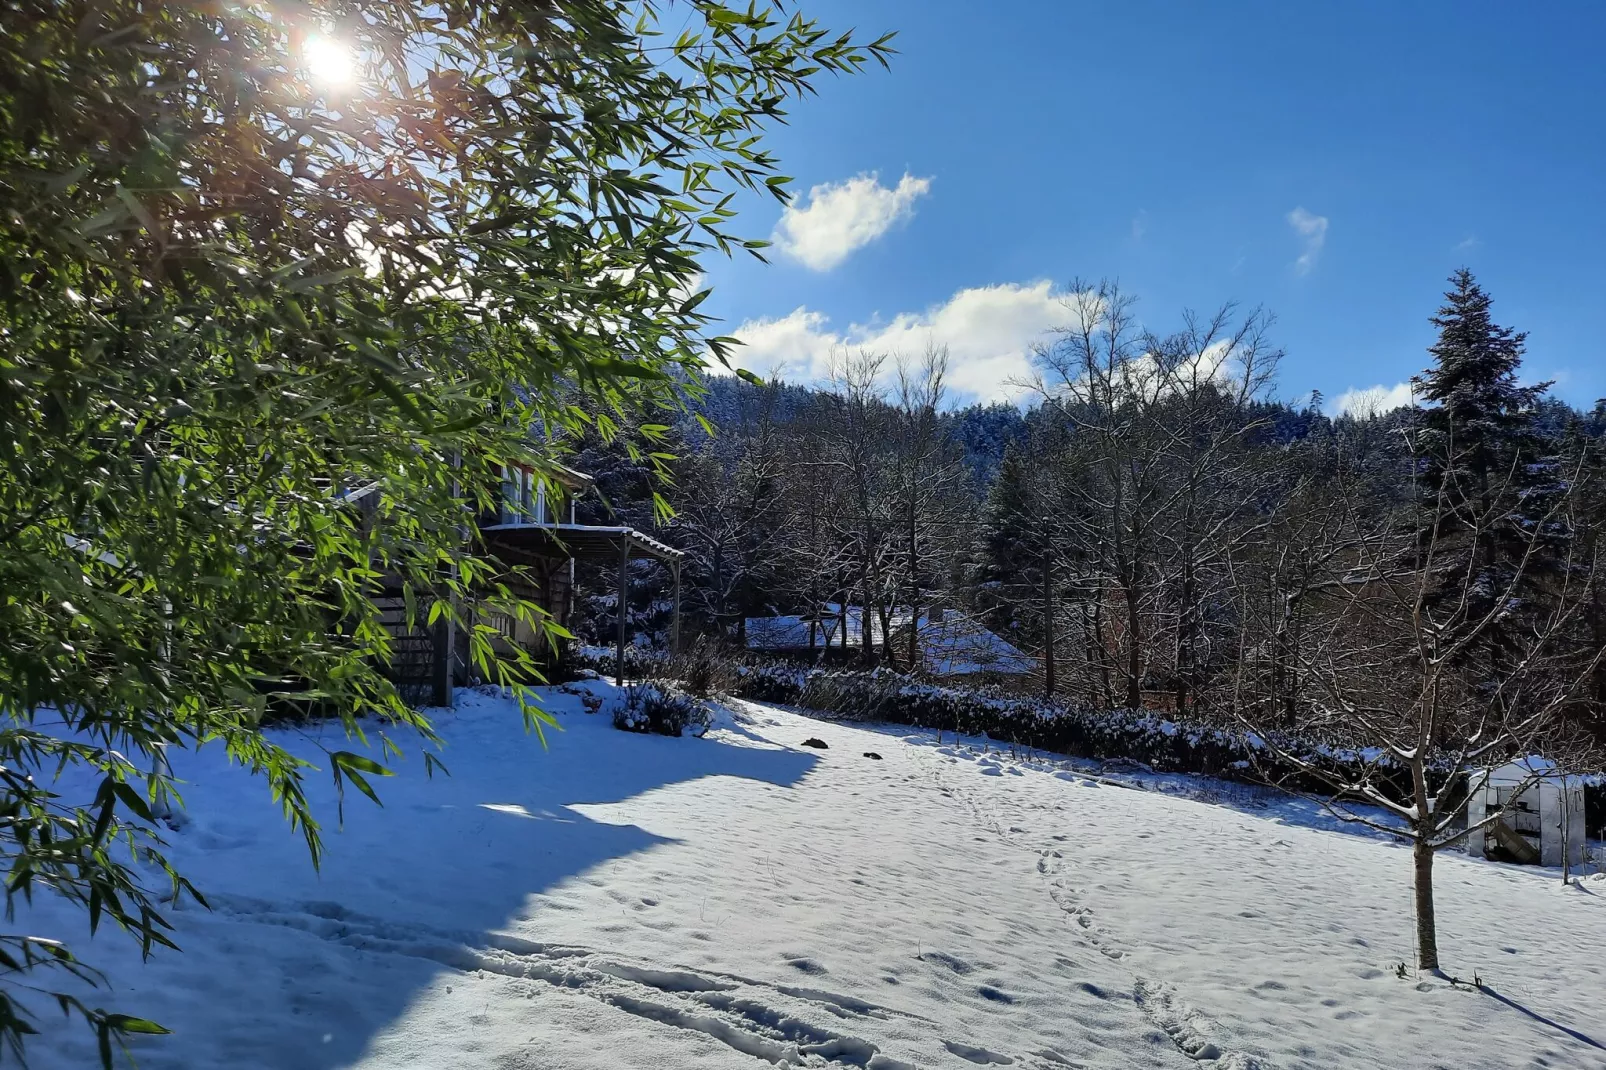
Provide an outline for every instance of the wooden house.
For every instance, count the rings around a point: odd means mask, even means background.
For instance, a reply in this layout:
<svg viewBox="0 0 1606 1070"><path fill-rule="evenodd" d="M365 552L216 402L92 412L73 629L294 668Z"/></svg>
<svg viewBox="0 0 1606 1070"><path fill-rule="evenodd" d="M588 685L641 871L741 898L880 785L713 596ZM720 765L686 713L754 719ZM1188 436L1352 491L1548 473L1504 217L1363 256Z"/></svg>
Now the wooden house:
<svg viewBox="0 0 1606 1070"><path fill-rule="evenodd" d="M498 510L479 517L469 537L477 540L484 552L510 568L503 580L515 594L542 607L558 624L568 627L575 608L575 562L581 559L615 564L620 605L626 602L630 560L645 558L657 560L670 570L673 580L674 611L670 645L678 646L681 552L631 527L577 523L576 502L594 486L591 476L559 465L549 469L545 480L527 466L504 466ZM391 672L407 700L449 707L454 687L476 683L467 634L445 619L432 626L407 627L405 603L400 589L382 591L379 602L395 644ZM540 665L552 663L555 654L542 633L504 614L490 613L483 622L493 626L506 653L517 647L530 653ZM620 665L628 637L626 617L621 612L617 638Z"/></svg>

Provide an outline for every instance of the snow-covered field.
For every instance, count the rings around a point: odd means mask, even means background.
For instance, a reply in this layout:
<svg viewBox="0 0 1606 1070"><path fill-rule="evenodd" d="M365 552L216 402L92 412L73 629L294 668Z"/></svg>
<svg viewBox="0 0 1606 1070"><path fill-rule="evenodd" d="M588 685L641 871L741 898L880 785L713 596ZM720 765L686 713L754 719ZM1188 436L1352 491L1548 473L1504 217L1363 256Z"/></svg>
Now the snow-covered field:
<svg viewBox="0 0 1606 1070"><path fill-rule="evenodd" d="M583 710L578 695L552 694L563 728L544 752L505 700L472 694L440 720L452 776L428 779L416 758L380 784L384 809L353 797L319 875L258 784L205 754L179 759L192 818L170 837L174 861L213 899L214 912L188 907L173 916L183 950L142 963L127 937L109 932L75 946L113 979L96 1003L159 1020L176 1034L135 1043L141 1067L543 1068L845 1066L873 1068L1014 1067L1606 1068L1606 880L1564 889L1552 873L1440 856L1441 943L1449 969L1493 986L1482 992L1396 975L1394 964L1412 959L1408 855L1388 842L1302 825L1289 807L1255 812L1091 781L1055 765L937 744L929 734L831 724L752 704L705 740L628 736ZM93 1038L48 1016L30 1054L38 1068L93 1066ZM19 923L36 930L65 915L43 903ZM801 748L814 735L830 749Z"/></svg>

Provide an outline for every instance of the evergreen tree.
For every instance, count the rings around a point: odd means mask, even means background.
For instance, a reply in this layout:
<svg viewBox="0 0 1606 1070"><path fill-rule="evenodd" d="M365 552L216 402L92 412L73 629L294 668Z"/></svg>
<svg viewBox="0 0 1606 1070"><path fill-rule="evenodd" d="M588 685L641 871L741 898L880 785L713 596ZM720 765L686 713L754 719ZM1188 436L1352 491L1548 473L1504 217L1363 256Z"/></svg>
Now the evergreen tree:
<svg viewBox="0 0 1606 1070"><path fill-rule="evenodd" d="M1431 321L1441 334L1430 350L1435 365L1414 380L1420 397L1430 405L1422 421L1436 465L1428 472L1436 491L1447 476L1461 480L1463 497L1469 488L1479 493L1489 492L1491 480L1506 472L1523 449L1533 444L1536 410L1548 391L1550 382L1524 387L1517 381L1527 335L1496 324L1490 314L1492 301L1464 267L1452 275L1446 303Z"/></svg>
<svg viewBox="0 0 1606 1070"><path fill-rule="evenodd" d="M1494 322L1490 298L1466 268L1453 274L1445 304L1431 321L1441 334L1430 350L1435 364L1414 380L1420 397L1428 403L1417 422L1421 482L1426 516L1421 541L1432 549L1435 580L1429 607L1465 607L1451 615L1469 628L1507 600L1511 606L1463 657L1469 667L1517 657L1517 633L1545 609L1550 581L1560 567L1568 532L1554 507L1565 490L1551 440L1540 433L1537 416L1552 384L1521 385L1518 378L1526 335Z"/></svg>
<svg viewBox="0 0 1606 1070"><path fill-rule="evenodd" d="M985 500L971 569L977 604L990 628L1030 646L1036 644L1042 616L1040 599L1042 550L1039 514L1029 466L1013 441L1005 448L998 471Z"/></svg>

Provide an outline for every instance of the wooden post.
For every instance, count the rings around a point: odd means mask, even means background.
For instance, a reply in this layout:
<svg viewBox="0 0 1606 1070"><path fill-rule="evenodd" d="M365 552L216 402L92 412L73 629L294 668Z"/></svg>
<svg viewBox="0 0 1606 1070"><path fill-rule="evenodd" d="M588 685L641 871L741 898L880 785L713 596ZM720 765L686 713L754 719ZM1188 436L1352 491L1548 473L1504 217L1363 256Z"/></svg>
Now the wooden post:
<svg viewBox="0 0 1606 1070"><path fill-rule="evenodd" d="M618 621L616 655L616 686L623 686L625 649L627 632L628 565L630 558L630 547L628 536L621 535L621 551L617 585L617 607Z"/></svg>
<svg viewBox="0 0 1606 1070"><path fill-rule="evenodd" d="M438 707L451 707L453 703L453 688L452 671L455 652L455 631L449 614L443 613L432 628L431 703Z"/></svg>
<svg viewBox="0 0 1606 1070"><path fill-rule="evenodd" d="M671 565L673 580L673 613L671 627L671 657L678 657L680 650L681 605L681 562L678 558L671 561Z"/></svg>

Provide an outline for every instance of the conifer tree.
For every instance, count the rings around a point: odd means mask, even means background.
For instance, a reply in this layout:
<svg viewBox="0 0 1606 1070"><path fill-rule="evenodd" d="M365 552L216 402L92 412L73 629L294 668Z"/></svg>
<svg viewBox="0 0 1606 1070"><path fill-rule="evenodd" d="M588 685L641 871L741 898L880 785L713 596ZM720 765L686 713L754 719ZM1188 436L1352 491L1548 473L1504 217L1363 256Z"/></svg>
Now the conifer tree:
<svg viewBox="0 0 1606 1070"><path fill-rule="evenodd" d="M1561 567L1568 531L1554 507L1564 488L1552 444L1539 430L1535 417L1552 384L1521 385L1519 375L1527 336L1493 321L1490 298L1466 268L1453 274L1445 304L1431 321L1441 332L1430 350L1435 363L1413 381L1426 405L1418 421L1417 436L1425 513L1432 518L1423 528L1422 545L1432 548L1437 603L1467 598L1475 620L1501 599L1511 599L1512 609L1468 657L1469 664L1512 654L1512 632L1544 607L1548 582Z"/></svg>
<svg viewBox="0 0 1606 1070"><path fill-rule="evenodd" d="M1007 445L996 476L985 499L972 568L972 579L978 591L977 601L990 628L1030 646L1039 645L1042 626L1041 586L1043 553L1041 524L1029 466L1014 442Z"/></svg>

